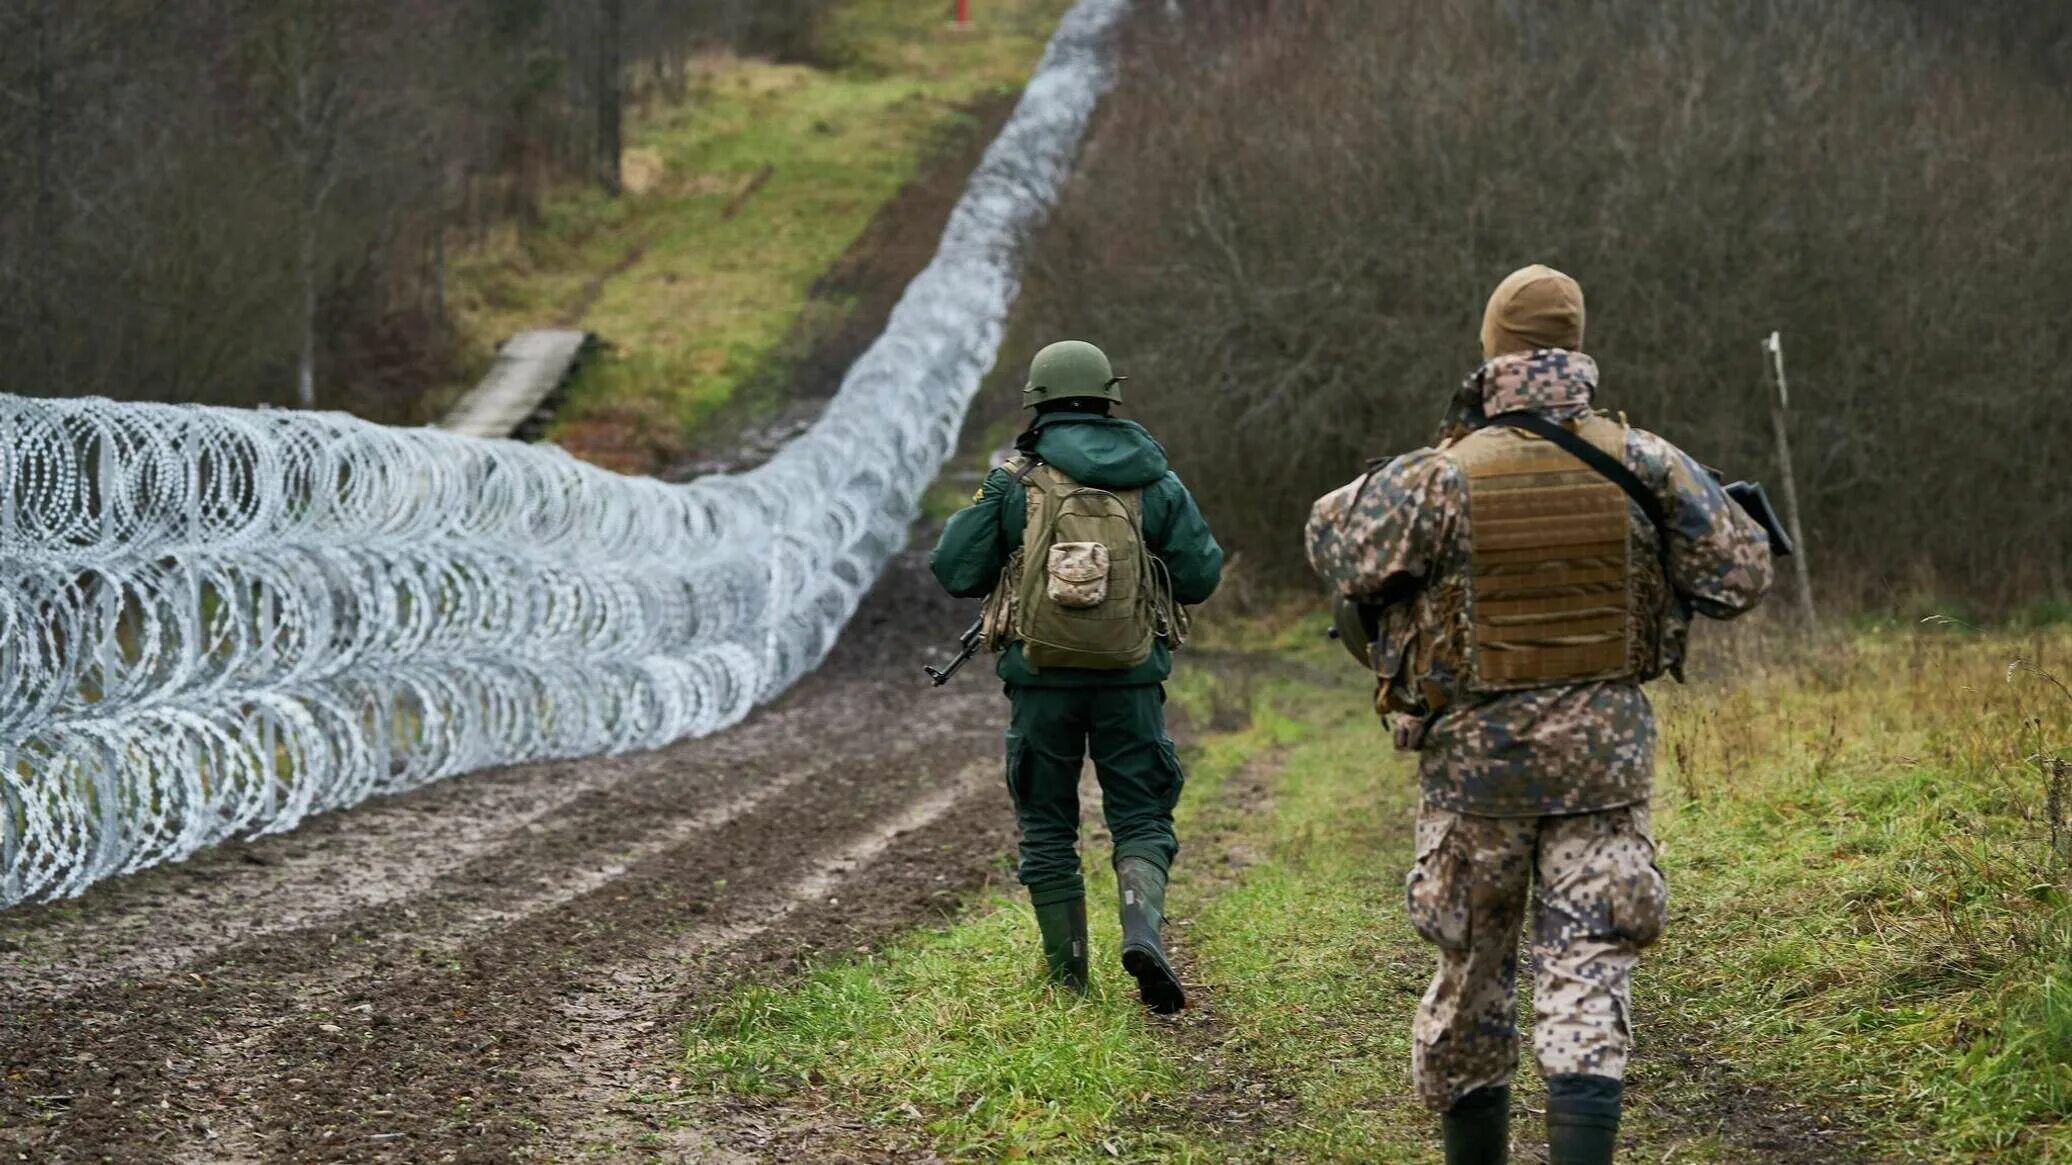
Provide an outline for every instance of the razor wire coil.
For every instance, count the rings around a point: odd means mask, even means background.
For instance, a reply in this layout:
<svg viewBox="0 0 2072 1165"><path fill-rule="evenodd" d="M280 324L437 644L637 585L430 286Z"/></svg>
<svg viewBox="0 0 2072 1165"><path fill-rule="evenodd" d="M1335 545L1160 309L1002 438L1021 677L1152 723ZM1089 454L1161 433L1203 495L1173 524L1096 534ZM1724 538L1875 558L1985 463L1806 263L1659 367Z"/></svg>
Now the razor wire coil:
<svg viewBox="0 0 2072 1165"><path fill-rule="evenodd" d="M756 470L675 484L609 474L550 447L372 425L344 415L0 396L0 893L0 904L73 895L100 879L183 858L227 838L285 831L309 815L486 766L648 749L729 726L817 665L905 535L996 352L1017 287L1015 247L1054 202L1110 73L1109 43L1128 0L1081 0L1064 19L1014 113L972 176L933 257L815 423Z"/></svg>

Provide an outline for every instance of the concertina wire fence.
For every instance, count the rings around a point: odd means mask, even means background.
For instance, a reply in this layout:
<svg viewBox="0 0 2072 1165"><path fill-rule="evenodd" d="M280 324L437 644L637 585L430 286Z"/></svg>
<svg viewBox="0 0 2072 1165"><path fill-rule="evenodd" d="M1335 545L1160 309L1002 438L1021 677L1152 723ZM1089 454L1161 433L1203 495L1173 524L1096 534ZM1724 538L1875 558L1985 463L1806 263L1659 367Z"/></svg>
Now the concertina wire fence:
<svg viewBox="0 0 2072 1165"><path fill-rule="evenodd" d="M1055 201L1111 70L1110 42L1129 0L1081 0L1064 19L1011 118L974 173L935 254L814 425L758 469L675 485L603 472L550 447L372 425L343 415L0 397L0 812L0 905L73 895L100 879L183 858L226 838L287 831L308 815L487 766L651 748L726 727L818 665L916 516L919 497L952 451L969 400L993 363L1018 282L1017 246Z"/></svg>

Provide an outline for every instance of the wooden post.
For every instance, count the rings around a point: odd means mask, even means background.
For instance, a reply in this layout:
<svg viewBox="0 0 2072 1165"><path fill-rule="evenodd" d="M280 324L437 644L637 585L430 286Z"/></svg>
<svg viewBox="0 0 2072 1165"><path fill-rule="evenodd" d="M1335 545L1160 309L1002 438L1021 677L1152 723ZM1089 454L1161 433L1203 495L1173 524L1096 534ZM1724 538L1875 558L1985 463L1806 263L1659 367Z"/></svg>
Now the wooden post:
<svg viewBox="0 0 2072 1165"><path fill-rule="evenodd" d="M1780 472L1787 522L1796 549L1792 559L1797 587L1801 620L1809 631L1817 627L1817 617L1811 588L1807 541L1803 529L1787 432L1788 386L1784 366L1780 333L1773 331L1761 344L1768 357L1775 390L1770 402L1770 413Z"/></svg>

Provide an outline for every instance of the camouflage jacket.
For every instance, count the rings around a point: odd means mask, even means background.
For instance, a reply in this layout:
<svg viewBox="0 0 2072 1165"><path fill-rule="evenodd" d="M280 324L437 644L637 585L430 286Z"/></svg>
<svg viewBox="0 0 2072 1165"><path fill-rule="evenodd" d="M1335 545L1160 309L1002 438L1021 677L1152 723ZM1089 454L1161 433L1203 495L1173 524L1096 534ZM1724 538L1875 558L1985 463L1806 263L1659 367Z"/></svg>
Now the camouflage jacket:
<svg viewBox="0 0 2072 1165"><path fill-rule="evenodd" d="M1426 585L1457 577L1468 569L1469 541L1466 482L1444 448L1488 416L1525 408L1559 421L1587 414L1598 377L1594 360L1576 351L1546 350L1495 358L1468 376L1447 415L1440 445L1404 454L1315 502L1305 533L1311 567L1342 594L1384 605L1382 659L1394 658L1387 645L1412 635L1441 635L1430 607L1415 600ZM1657 739L1652 710L1637 681L1596 682L1474 697L1460 693L1458 675L1395 676L1456 696L1416 727L1425 800L1452 811L1495 817L1597 811L1646 801L1650 794ZM1665 439L1638 429L1627 430L1624 462L1660 499L1668 518L1667 569L1679 601L1670 604L1663 639L1666 664L1679 665L1690 613L1728 619L1754 608L1773 580L1766 536L1700 465ZM1658 556L1658 534L1637 505L1631 508L1635 552Z"/></svg>

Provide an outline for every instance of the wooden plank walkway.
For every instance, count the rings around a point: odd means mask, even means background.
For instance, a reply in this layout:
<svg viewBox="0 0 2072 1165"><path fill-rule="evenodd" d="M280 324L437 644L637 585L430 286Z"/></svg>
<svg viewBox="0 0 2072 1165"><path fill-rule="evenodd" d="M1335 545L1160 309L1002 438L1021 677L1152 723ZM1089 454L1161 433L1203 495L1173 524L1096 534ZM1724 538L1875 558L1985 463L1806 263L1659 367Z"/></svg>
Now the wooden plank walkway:
<svg viewBox="0 0 2072 1165"><path fill-rule="evenodd" d="M463 435L482 437L510 437L535 415L564 384L591 340L590 333L579 329L556 328L524 331L509 339L499 351L491 370L477 386L464 395L438 424L440 428Z"/></svg>

